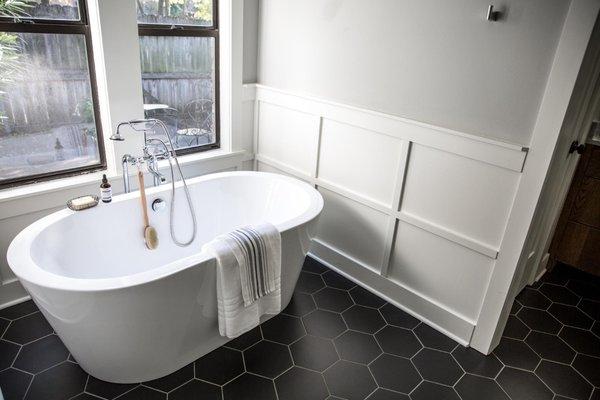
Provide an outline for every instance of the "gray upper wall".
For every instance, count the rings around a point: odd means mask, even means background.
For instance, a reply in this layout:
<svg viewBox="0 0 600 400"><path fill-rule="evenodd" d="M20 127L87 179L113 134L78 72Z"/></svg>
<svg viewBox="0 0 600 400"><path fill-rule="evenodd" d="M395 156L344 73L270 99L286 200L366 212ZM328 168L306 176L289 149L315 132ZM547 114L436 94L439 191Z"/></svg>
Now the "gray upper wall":
<svg viewBox="0 0 600 400"><path fill-rule="evenodd" d="M258 43L258 29L259 7L259 0L244 0L244 16L243 20L244 26L243 32L244 36L243 51L243 83L255 83L257 80L257 65Z"/></svg>
<svg viewBox="0 0 600 400"><path fill-rule="evenodd" d="M258 83L315 96L425 122L477 135L490 137L522 145L528 145L557 45L570 2L566 0L507 0L498 3L506 12L505 18L497 22L486 22L485 13L490 0L381 0L370 2L359 0L260 0L258 39ZM250 79L253 73L249 67L245 74Z"/></svg>

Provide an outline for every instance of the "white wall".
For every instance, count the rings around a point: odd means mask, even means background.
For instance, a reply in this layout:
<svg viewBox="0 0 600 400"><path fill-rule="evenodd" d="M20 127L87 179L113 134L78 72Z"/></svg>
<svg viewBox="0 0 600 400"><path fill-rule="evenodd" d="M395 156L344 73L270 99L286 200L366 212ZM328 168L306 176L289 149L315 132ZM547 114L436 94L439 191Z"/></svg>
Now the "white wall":
<svg viewBox="0 0 600 400"><path fill-rule="evenodd" d="M566 0L508 0L501 2L506 12L504 21L489 22L484 19L489 0L440 1L436 0L382 0L371 2L356 0L261 0L260 8L259 57L259 83L293 92L304 93L478 135L496 138L527 146L529 142L557 43L570 2Z"/></svg>

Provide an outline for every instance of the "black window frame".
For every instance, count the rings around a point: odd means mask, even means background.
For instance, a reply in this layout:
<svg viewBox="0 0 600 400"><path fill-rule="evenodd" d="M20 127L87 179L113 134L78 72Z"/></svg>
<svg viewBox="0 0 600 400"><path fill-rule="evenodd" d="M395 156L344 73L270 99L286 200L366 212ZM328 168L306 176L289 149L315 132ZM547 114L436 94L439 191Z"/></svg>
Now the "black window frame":
<svg viewBox="0 0 600 400"><path fill-rule="evenodd" d="M101 119L95 67L89 18L86 5L86 0L78 0L79 14L79 20L61 20L37 18L24 16L16 17L0 16L0 32L56 34L71 34L82 35L85 41L87 62L90 79L90 87L92 98L94 117L96 128L96 134L100 159L98 163L91 165L14 178L0 181L0 189L64 178L90 173L107 169L107 165Z"/></svg>
<svg viewBox="0 0 600 400"><path fill-rule="evenodd" d="M183 24L179 25L161 24L138 23L138 36L170 36L193 37L212 37L214 40L214 95L215 129L215 141L214 143L174 150L177 156L185 155L213 150L220 149L221 145L220 118L220 64L219 25L218 18L219 0L212 0L212 25L203 26Z"/></svg>

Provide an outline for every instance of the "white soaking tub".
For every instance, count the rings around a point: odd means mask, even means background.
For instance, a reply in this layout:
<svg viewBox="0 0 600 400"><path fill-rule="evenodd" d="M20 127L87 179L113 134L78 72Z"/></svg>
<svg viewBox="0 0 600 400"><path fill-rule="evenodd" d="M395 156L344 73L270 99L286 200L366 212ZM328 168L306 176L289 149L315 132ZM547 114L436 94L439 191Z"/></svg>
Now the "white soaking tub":
<svg viewBox="0 0 600 400"><path fill-rule="evenodd" d="M111 203L76 212L65 209L41 219L23 230L12 242L8 251L9 265L76 360L90 374L104 381L127 383L151 380L171 373L228 341L219 335L217 319L215 259L200 250L202 245L218 235L244 225L268 221L278 228L282 236L282 309L289 303L308 249L314 224L323 207L322 197L314 188L301 181L280 175L255 172L225 172L189 179L188 184L198 220L198 235L191 245L183 248L175 245L170 238L168 206L163 212L153 212L149 207L157 197L170 202L170 185L147 189L150 223L157 229L160 243L156 251L145 248L139 192L116 196ZM191 220L180 181L176 195L175 230L179 240L185 240L191 231Z"/></svg>

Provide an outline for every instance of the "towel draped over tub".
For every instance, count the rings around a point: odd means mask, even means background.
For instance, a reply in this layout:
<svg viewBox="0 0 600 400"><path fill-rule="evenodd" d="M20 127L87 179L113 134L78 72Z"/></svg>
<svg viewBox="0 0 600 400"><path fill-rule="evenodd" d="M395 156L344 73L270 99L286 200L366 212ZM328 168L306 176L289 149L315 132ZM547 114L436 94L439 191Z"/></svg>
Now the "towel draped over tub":
<svg viewBox="0 0 600 400"><path fill-rule="evenodd" d="M268 314L278 314L281 310L281 236L276 227L271 224L266 223L258 225L244 227L218 237L205 245L205 249L212 253L217 259L217 298L219 329L221 336L234 338L250 330L259 324L261 316Z"/></svg>

